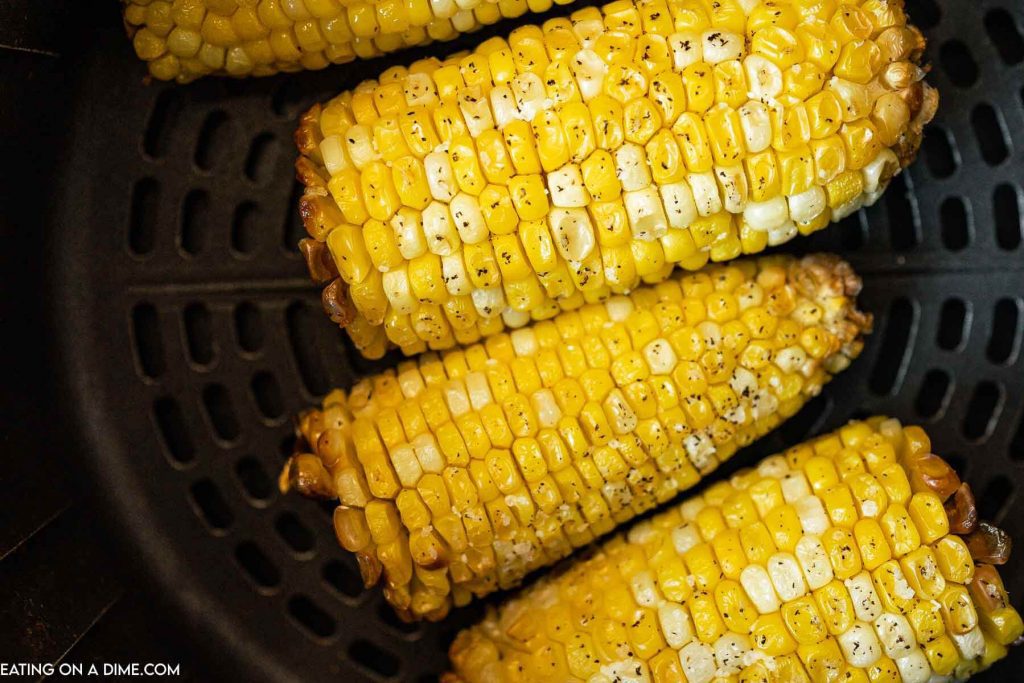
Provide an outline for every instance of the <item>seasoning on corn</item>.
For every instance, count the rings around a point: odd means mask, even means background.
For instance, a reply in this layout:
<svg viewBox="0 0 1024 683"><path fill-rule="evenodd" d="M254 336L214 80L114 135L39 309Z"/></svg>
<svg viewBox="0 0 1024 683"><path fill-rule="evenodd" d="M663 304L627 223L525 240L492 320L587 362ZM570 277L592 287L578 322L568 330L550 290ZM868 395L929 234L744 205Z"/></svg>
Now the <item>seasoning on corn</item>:
<svg viewBox="0 0 1024 683"><path fill-rule="evenodd" d="M150 74L157 79L184 83L205 75L257 76L311 69L372 57L403 48L451 39L506 18L518 17L528 12L544 12L569 0L203 0L122 0L124 22L138 56L147 62Z"/></svg>
<svg viewBox="0 0 1024 683"><path fill-rule="evenodd" d="M1021 617L1009 603L998 571L952 530L943 503L960 484L953 471L934 455L924 430L878 416L857 423L768 459L607 541L587 557L544 579L489 613L481 624L459 633L450 650L454 671L443 678L444 683L520 681L667 682L709 683L713 681L767 682L898 681L909 683L962 680L994 663L1024 632ZM834 553L827 548L832 537L845 539ZM894 527L880 521L888 516L902 521ZM992 526L987 537L1002 535ZM932 477L939 463L946 471Z"/></svg>
<svg viewBox="0 0 1024 683"><path fill-rule="evenodd" d="M301 417L299 449L282 473L281 488L340 498L334 522L341 545L357 554L368 586L382 578L386 595L402 617L437 619L453 605L517 583L532 570L550 563L694 484L737 450L786 420L860 352L871 317L854 309L860 282L848 265L831 255L768 257L715 266L594 304L460 350L426 355L325 397L323 408ZM705 552L707 584L717 581L715 559ZM754 513L748 506L728 513L744 519ZM720 516L704 523L722 526Z"/></svg>
<svg viewBox="0 0 1024 683"><path fill-rule="evenodd" d="M918 65L925 40L906 20L901 0L876 0L844 4L831 1L620 0L599 9L592 7L484 42L474 51L393 68L305 114L296 135L298 176L306 188L301 202L314 281L326 284L325 307L352 314L338 317L364 355L377 358L394 345L410 354L462 344L665 279L676 265L691 270L762 250L816 230L876 200L892 176L912 161L938 100ZM336 273L324 271L323 261L334 261Z"/></svg>

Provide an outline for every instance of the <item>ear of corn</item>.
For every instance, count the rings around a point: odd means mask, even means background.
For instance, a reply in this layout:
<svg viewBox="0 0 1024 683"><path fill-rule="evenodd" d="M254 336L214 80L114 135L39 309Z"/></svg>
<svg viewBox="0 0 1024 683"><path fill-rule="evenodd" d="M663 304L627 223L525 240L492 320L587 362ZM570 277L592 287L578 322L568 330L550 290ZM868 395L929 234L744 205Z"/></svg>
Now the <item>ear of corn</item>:
<svg viewBox="0 0 1024 683"><path fill-rule="evenodd" d="M301 446L282 474L282 488L341 499L334 520L340 544L357 555L367 585L383 580L386 597L404 618L440 618L453 605L518 583L528 572L552 562L695 483L742 447L787 419L858 354L871 319L853 308L860 282L846 264L831 256L770 257L710 268L621 296L443 355L428 354L326 397L322 408L300 419Z"/></svg>
<svg viewBox="0 0 1024 683"><path fill-rule="evenodd" d="M798 683L902 681L906 683L963 680L1000 658L1024 630L992 562L1006 562L1008 545L999 554L972 554L971 547L990 546L1000 533L978 529L965 538L952 533L943 502L960 483L952 469L930 452L930 443L922 429L875 417L772 457L612 539L556 576L547 577L489 614L480 625L461 632L450 649L454 671L446 683L519 681L668 682Z"/></svg>
<svg viewBox="0 0 1024 683"><path fill-rule="evenodd" d="M137 55L147 62L150 74L157 79L187 82L204 75L259 76L310 69L381 55L401 48L448 40L506 18L519 17L528 11L543 12L568 0L122 0L126 25Z"/></svg>
<svg viewBox="0 0 1024 683"><path fill-rule="evenodd" d="M676 265L691 270L762 250L819 229L876 200L892 176L911 161L938 101L918 64L925 40L907 21L900 0L872 0L860 3L736 0L621 0L486 41L474 51L391 69L305 114L297 134L299 179L307 186L300 205L310 237L305 246L314 279L325 284L324 305L366 355L374 358L396 345L409 354L465 343L665 279Z"/></svg>

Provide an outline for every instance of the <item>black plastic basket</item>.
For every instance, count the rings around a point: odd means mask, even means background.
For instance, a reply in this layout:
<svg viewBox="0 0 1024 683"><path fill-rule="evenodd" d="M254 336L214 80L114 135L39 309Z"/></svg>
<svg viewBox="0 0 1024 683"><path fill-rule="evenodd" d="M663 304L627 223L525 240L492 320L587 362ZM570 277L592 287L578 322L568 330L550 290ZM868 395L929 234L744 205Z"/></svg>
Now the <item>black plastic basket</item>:
<svg viewBox="0 0 1024 683"><path fill-rule="evenodd" d="M290 448L292 414L368 369L320 311L318 296L293 248L303 230L297 215L291 135L302 108L414 55L250 82L208 79L189 86L141 85L143 68L135 61L111 7L72 74L73 114L60 170L49 182L54 201L44 273L60 362L52 371L64 383L59 397L74 418L67 428L110 510L108 517L127 540L148 583L180 633L226 668L249 680L430 680L445 667L445 648L455 630L478 617L481 606L462 609L439 625L404 625L395 618L377 591L363 591L353 560L337 546L329 522L329 508L276 493L275 477ZM1024 248L1022 241L1024 114L1024 6L1013 0L909 1L909 14L929 38L930 79L943 97L918 162L895 182L879 204L787 249L837 251L850 259L866 281L861 305L877 315L876 330L860 360L789 424L735 461L746 462L857 416L884 413L926 425L939 452L951 459L977 492L983 514L1024 539L1018 490L1024 479ZM1017 552L1005 574L1016 605L1024 586L1024 552ZM1017 651L986 680L998 680L1024 661ZM442 45L418 52L448 53L458 46Z"/></svg>

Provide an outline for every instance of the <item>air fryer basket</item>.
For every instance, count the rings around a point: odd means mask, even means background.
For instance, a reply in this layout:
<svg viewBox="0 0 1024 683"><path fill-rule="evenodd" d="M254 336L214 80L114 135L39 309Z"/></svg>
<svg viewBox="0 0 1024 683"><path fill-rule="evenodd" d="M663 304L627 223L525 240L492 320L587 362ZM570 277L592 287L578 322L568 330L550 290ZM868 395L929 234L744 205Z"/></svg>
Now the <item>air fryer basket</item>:
<svg viewBox="0 0 1024 683"><path fill-rule="evenodd" d="M133 59L111 6L109 27L97 33L75 88L74 126L56 192L49 290L66 386L62 397L74 413L76 434L118 530L127 536L164 612L214 660L252 680L430 680L445 667L445 650L455 630L479 616L481 605L459 610L442 624L408 626L397 621L376 590L363 590L354 563L333 539L328 506L276 493L275 476L291 446L292 414L373 367L359 358L325 317L293 247L303 232L295 207L291 134L300 109L395 63L411 60L410 54L311 73L245 81L210 79L185 87L141 84L143 68ZM943 99L919 160L874 207L789 248L839 251L850 259L866 280L861 304L877 316L876 330L860 360L787 426L730 464L731 468L857 416L883 412L927 426L938 451L951 459L974 487L983 513L1021 540L1024 534L1018 491L1024 483L1024 248L1022 240L1024 157L1014 153L1024 142L1024 6L1017 0L912 0L908 11L929 38L930 77ZM1023 548L1004 572L1016 604L1021 607ZM984 680L996 680L1024 661L1020 649ZM420 55L454 50L444 45L418 51Z"/></svg>

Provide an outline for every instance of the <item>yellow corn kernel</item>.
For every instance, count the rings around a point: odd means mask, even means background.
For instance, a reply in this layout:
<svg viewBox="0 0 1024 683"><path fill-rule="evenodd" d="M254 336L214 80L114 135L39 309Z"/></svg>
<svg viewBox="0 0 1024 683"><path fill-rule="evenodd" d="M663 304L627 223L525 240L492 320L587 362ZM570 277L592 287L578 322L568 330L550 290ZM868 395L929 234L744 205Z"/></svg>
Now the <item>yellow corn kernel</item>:
<svg viewBox="0 0 1024 683"><path fill-rule="evenodd" d="M819 610L821 618L829 634L836 636L846 632L853 625L855 617L854 607L848 591L841 581L833 580L814 591L814 597Z"/></svg>
<svg viewBox="0 0 1024 683"><path fill-rule="evenodd" d="M939 569L948 581L961 584L969 583L974 573L974 562L966 545L958 536L946 536L933 545Z"/></svg>
<svg viewBox="0 0 1024 683"><path fill-rule="evenodd" d="M778 657L796 652L798 644L790 633L780 612L772 612L758 617L751 628L751 640L755 647L767 657Z"/></svg>
<svg viewBox="0 0 1024 683"><path fill-rule="evenodd" d="M942 635L945 630L940 605L935 601L919 599L915 601L914 605L905 615L913 630L918 642L925 643Z"/></svg>
<svg viewBox="0 0 1024 683"><path fill-rule="evenodd" d="M877 521L869 518L858 520L853 529L856 542L860 550L864 568L871 571L890 560L892 556L885 534Z"/></svg>
<svg viewBox="0 0 1024 683"><path fill-rule="evenodd" d="M930 544L949 534L949 523L942 502L936 494L929 491L914 493L906 510L920 534L920 542Z"/></svg>
<svg viewBox="0 0 1024 683"><path fill-rule="evenodd" d="M861 555L854 537L849 530L837 527L833 527L822 535L822 541L836 577L842 580L849 578L860 572L862 567Z"/></svg>

